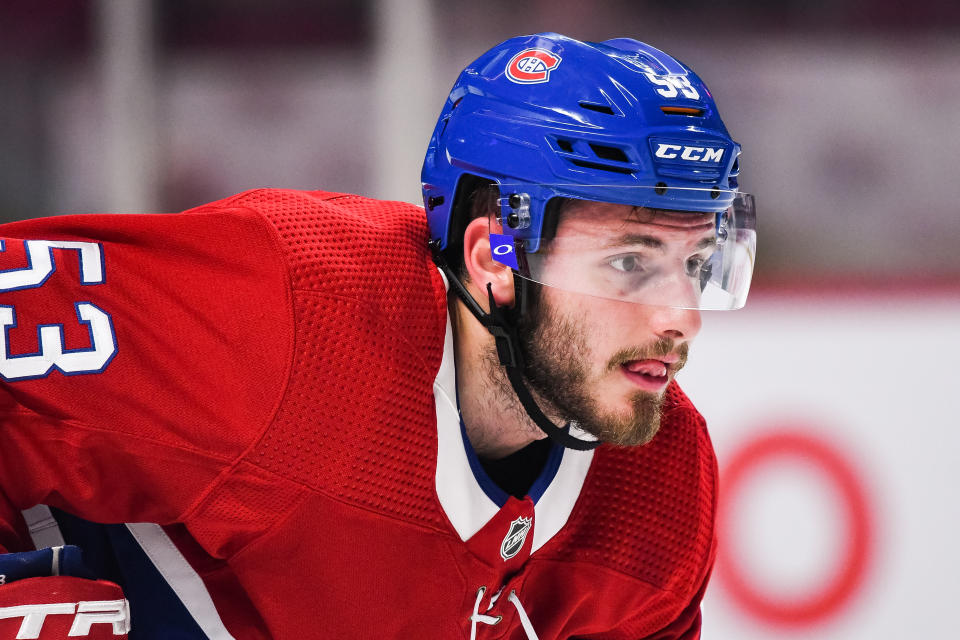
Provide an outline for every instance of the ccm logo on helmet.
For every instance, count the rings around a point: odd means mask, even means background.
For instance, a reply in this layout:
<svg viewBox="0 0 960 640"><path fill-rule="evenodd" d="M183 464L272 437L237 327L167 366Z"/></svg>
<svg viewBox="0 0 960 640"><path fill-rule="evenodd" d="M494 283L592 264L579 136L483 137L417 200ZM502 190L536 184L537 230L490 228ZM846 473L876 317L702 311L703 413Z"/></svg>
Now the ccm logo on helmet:
<svg viewBox="0 0 960 640"><path fill-rule="evenodd" d="M663 143L659 143L655 155L657 158L672 159L679 158L683 160L705 162L720 162L724 151L724 148L697 147Z"/></svg>
<svg viewBox="0 0 960 640"><path fill-rule="evenodd" d="M60 615L73 615L73 621L67 636L90 636L92 624L108 624L112 626L113 635L122 635L130 632L130 614L128 600L122 599L110 601L85 601L77 603L60 603L40 604L0 607L0 619L15 618L23 618L16 638L29 639L39 638L47 616Z"/></svg>
<svg viewBox="0 0 960 640"><path fill-rule="evenodd" d="M509 62L506 68L506 75L510 81L521 84L530 84L548 82L550 72L558 67L561 61L560 57L544 49L527 49L515 55Z"/></svg>

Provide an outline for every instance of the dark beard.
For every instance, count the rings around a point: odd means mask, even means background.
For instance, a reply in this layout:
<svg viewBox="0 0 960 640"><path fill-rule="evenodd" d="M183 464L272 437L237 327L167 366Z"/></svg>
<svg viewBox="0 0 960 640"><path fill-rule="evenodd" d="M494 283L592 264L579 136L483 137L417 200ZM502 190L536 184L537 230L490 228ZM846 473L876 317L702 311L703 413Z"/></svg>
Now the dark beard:
<svg viewBox="0 0 960 640"><path fill-rule="evenodd" d="M638 390L630 400L632 410L626 414L606 413L590 395L588 387L588 373L584 365L590 351L586 335L572 318L560 314L544 301L542 285L527 282L529 297L528 312L517 322L525 364L524 376L532 390L549 405L549 409L604 442L617 445L641 445L650 442L660 429L663 396ZM656 344L640 349L624 349L612 358L607 368L612 369L629 360L668 354L674 346L671 340L660 340Z"/></svg>

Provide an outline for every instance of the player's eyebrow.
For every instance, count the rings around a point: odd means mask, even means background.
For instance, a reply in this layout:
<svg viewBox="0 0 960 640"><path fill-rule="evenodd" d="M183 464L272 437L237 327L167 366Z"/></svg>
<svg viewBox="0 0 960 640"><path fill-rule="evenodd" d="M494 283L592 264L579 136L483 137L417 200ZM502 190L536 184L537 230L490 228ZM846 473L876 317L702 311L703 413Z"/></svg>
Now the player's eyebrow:
<svg viewBox="0 0 960 640"><path fill-rule="evenodd" d="M612 240L607 247L617 247L633 245L639 245L654 249L663 249L664 245L662 240L652 235L636 233L625 233Z"/></svg>
<svg viewBox="0 0 960 640"><path fill-rule="evenodd" d="M625 233L611 241L607 246L609 248L638 245L657 250L664 251L665 244L661 239L653 235L636 233ZM716 245L716 236L712 234L702 238L696 245L695 250L700 250Z"/></svg>
<svg viewBox="0 0 960 640"><path fill-rule="evenodd" d="M696 246L696 249L699 250L713 246L717 245L716 236L714 235L704 236Z"/></svg>

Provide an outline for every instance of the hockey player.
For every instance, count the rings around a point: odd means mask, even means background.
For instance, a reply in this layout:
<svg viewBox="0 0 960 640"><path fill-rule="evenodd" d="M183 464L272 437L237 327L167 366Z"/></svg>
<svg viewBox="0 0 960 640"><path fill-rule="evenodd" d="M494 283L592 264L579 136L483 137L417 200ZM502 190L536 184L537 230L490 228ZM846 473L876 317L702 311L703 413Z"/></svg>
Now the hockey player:
<svg viewBox="0 0 960 640"><path fill-rule="evenodd" d="M549 33L507 40L463 71L440 116L423 165L424 208L342 194L269 190L248 192L176 215L69 216L4 224L0 260L0 377L0 552L0 637L181 638L692 638L700 637L700 603L713 562L716 465L703 420L673 380L700 326L700 310L742 307L749 284L755 245L753 201L737 190L739 146L729 137L705 84L684 65L655 48L627 38L587 44ZM89 523L113 523L90 534Z"/></svg>

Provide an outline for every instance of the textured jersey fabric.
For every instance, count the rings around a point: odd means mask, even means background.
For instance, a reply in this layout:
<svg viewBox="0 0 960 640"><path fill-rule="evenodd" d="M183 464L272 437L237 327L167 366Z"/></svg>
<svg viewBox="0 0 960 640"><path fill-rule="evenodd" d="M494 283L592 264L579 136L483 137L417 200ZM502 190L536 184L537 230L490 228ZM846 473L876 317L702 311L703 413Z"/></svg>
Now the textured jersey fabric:
<svg viewBox="0 0 960 640"><path fill-rule="evenodd" d="M0 260L0 309L5 345L0 396L0 541L8 551L26 544L15 512L42 502L97 523L159 523L202 580L224 626L234 638L528 638L520 619L525 614L540 638L699 638L699 604L713 561L716 464L703 420L675 383L668 388L662 429L649 446L631 448L605 446L563 464L581 464L584 474L571 476L563 465L542 500L509 498L466 527L444 499L442 420L435 388L451 350L444 281L430 260L424 211L411 205L322 192L256 190L176 215L73 216L3 224ZM541 512L562 492L571 509L548 527ZM503 617L497 624L471 622L474 613Z"/></svg>

